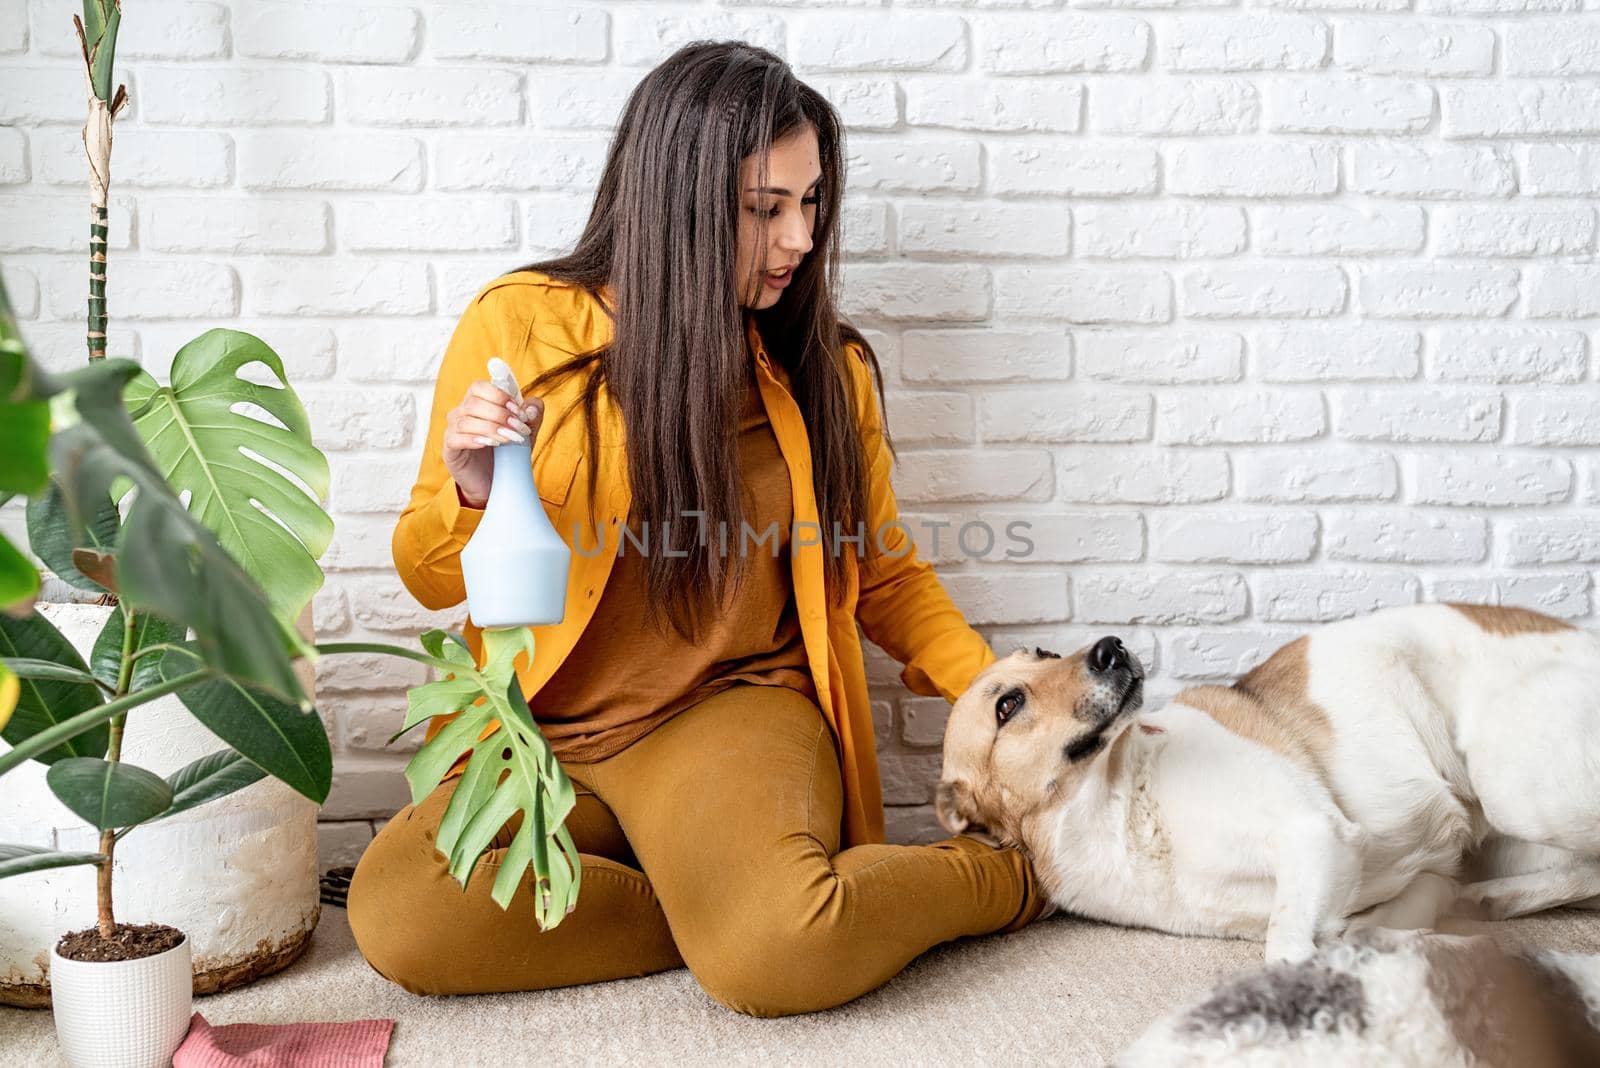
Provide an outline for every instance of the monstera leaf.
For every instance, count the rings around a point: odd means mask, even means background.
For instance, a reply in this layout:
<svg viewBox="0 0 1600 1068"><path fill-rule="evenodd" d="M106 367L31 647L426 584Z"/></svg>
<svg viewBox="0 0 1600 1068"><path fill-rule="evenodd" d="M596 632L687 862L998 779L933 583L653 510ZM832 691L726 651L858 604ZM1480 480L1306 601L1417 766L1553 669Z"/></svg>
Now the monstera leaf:
<svg viewBox="0 0 1600 1068"><path fill-rule="evenodd" d="M17 641L2 650L7 674L0 677L0 725L11 748L0 755L0 775L29 759L61 760L93 755L110 719L141 701L206 678L222 677L311 712L292 660L299 655L314 663L320 653L292 624L276 617L264 591L178 499L151 457L125 408L124 393L139 366L126 359L101 359L61 376L43 371L27 356L0 284L0 416L45 410L48 420L48 471L64 506L75 565L94 570L93 580L116 590L126 612L155 614L181 632L194 631L192 649L204 667L183 677L112 700L86 699L99 685L76 654L34 656ZM89 532L116 483L133 489L112 553L95 549ZM27 476L28 459L0 454L0 473L28 478L35 493L44 481ZM53 683L75 691L66 705L41 695ZM30 618L12 613L0 617L0 634L16 632L10 623ZM39 659L67 668L66 676L39 671ZM99 742L88 753L74 752L81 739ZM0 432L13 426L0 418Z"/></svg>
<svg viewBox="0 0 1600 1068"><path fill-rule="evenodd" d="M533 637L529 627L484 630L485 666L478 668L470 651L458 637L434 629L422 637L424 648L453 665L450 677L412 688L402 734L436 715L462 712L414 755L405 770L415 804L420 804L464 751L473 752L441 819L435 845L448 859L449 872L465 888L480 856L514 813L521 812L523 819L498 869L490 896L505 910L522 880L524 870L531 865L536 883L535 916L542 931L554 926L575 906L581 880L578 852L563 822L575 804L575 790L530 715L512 664L520 653L533 657ZM482 743L479 735L496 719L501 727ZM560 852L553 857L552 838Z"/></svg>
<svg viewBox="0 0 1600 1068"><path fill-rule="evenodd" d="M296 653L314 661L317 652L294 627L276 617L263 590L220 545L219 540L186 510L153 463L123 405L123 388L140 369L128 359L102 359L62 376L43 376L48 396L60 392L70 403L52 404L56 428L50 443L53 478L60 484L76 544L86 544L84 533L116 479L128 479L137 490L124 518L115 555L115 578L120 599L132 610L152 612L173 624L194 629L196 647L207 668L309 709L291 661Z"/></svg>
<svg viewBox="0 0 1600 1068"><path fill-rule="evenodd" d="M136 426L163 476L175 493L189 492L188 510L217 537L229 554L266 590L276 616L291 623L322 585L323 575L317 561L330 542L334 525L320 505L330 485L328 461L312 442L308 415L288 383L279 356L259 338L239 331L213 328L182 347L173 361L168 387L141 371L124 392ZM257 363L266 366L282 385L263 385L240 376L240 370ZM276 422L234 409L254 405ZM277 468L281 468L310 487L313 497Z"/></svg>

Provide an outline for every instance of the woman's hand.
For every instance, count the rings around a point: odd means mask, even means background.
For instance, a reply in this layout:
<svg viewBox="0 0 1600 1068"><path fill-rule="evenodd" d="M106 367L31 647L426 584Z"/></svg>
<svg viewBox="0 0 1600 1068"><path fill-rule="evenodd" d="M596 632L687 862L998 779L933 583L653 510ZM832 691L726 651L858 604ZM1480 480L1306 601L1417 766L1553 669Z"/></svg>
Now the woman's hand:
<svg viewBox="0 0 1600 1068"><path fill-rule="evenodd" d="M539 397L513 398L487 380L472 382L460 404L448 412L442 447L442 459L468 506L482 508L487 503L493 476L493 458L490 448L504 441L529 442L536 436L543 414L543 402Z"/></svg>

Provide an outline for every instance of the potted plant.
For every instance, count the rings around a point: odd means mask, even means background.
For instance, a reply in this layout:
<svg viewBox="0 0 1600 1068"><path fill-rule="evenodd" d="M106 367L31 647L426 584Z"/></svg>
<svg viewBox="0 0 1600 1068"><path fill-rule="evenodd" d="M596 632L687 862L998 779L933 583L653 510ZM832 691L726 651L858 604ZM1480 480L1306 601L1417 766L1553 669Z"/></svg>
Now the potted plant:
<svg viewBox="0 0 1600 1068"><path fill-rule="evenodd" d="M323 579L315 558L325 550L333 527L319 505L328 485L327 461L312 445L304 412L284 378L276 354L250 335L215 330L183 347L174 362L170 388L139 372L126 387L136 429L168 483L231 556L266 590L274 611L314 641L310 601ZM320 915L316 845L316 804L274 778L239 796L164 821L141 833L142 847L115 862L132 883L126 904L136 915L159 909L188 931L198 994L228 989L283 967L302 953ZM71 542L62 492L53 482L27 499L28 542L52 575L38 615L0 632L0 654L22 655L19 642L78 658L114 688L116 650L97 645L125 623L117 596L97 579L94 564L75 565L72 552L114 543L121 518L108 499L87 529L88 542ZM113 0L88 0L75 24L89 109L82 134L90 180L87 347L91 364L106 358L107 212L113 121L129 99L112 70L121 12ZM0 884L0 1002L41 1007L50 1003L46 952L76 914L94 906L93 887L71 872L48 872L22 884ZM0 836L75 850L97 850L100 832L83 829L78 815L59 802L46 780L45 764L19 768L0 795ZM121 738L121 758L165 776L220 747L220 738L193 723L179 697L168 695L146 704ZM51 694L63 707L87 707L85 694L63 684ZM108 727L80 743L92 756L106 754ZM309 660L295 664L305 694L314 684ZM202 858L191 845L197 839L213 843Z"/></svg>
<svg viewBox="0 0 1600 1068"><path fill-rule="evenodd" d="M57 499L65 525L58 542L78 572L117 596L117 605L88 662L32 606L39 578L28 558L0 538L0 626L9 654L0 658L0 735L12 748L0 754L0 778L29 762L47 765L51 793L99 833L96 851L0 843L0 879L83 864L96 868L97 924L69 934L52 949L53 1000L63 1052L75 1063L163 1063L186 1032L191 1002L190 945L184 932L160 925L118 925L114 913L113 860L122 837L271 777L319 804L331 785L332 757L323 725L301 687L295 662L332 654L378 652L419 660L442 676L412 689L401 735L438 714L463 713L415 754L405 770L414 798L421 801L462 754L470 751L455 815L437 841L462 886L500 828L519 809L525 819L495 879L494 898L505 908L530 866L540 889L536 910L541 928L553 926L574 907L580 881L577 851L563 823L575 800L572 787L528 712L513 664L534 651L529 628L484 631L482 666L462 638L436 629L421 636L422 652L375 642L311 644L275 610L267 593L180 500L137 431L125 397L137 398L139 418L149 417L153 396L140 390L138 365L123 359L101 359L67 375L47 375L26 354L0 278L0 503L18 493ZM130 711L170 693L226 746L164 777L122 760L121 744ZM489 746L477 744L492 719L504 725Z"/></svg>
<svg viewBox="0 0 1600 1068"><path fill-rule="evenodd" d="M47 766L49 791L99 835L95 851L0 844L0 876L86 864L95 866L99 923L52 946L52 994L64 1050L74 1062L109 1063L103 1035L138 1059L169 1057L188 1027L191 944L183 932L167 927L118 925L114 917L112 872L117 845L127 834L248 786L268 772L315 803L324 799L332 774L327 738L295 671L292 658L305 652L305 638L283 621L260 586L181 502L141 438L124 404L124 390L137 397L137 364L103 358L68 376L47 376L27 359L0 284L0 381L6 393L0 421L7 429L0 494L29 494L31 530L50 530L51 538L35 552L65 555L58 566L118 597L87 661L41 613L23 610L37 590L37 576L16 567L20 554L7 546L6 614L0 618L11 696L0 709L8 751L0 756L4 772L30 761ZM169 692L228 746L163 778L122 758L128 713ZM148 1040L154 1052L127 1049L134 1040Z"/></svg>

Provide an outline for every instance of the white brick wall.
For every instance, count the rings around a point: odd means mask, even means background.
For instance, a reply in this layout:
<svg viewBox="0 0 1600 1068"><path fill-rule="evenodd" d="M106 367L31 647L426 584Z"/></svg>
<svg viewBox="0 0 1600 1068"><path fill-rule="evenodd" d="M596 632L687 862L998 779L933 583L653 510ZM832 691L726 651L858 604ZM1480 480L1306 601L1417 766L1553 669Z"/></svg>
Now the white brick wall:
<svg viewBox="0 0 1600 1068"><path fill-rule="evenodd" d="M735 35L776 49L840 108L849 128L846 307L881 349L903 458L895 483L907 520L949 523L915 535L959 602L1000 651L1034 643L1065 650L1115 630L1155 666L1155 701L1187 683L1237 675L1310 623L1398 603L1449 598L1517 603L1593 623L1600 554L1600 388L1591 351L1600 307L1595 208L1600 183L1600 0L1260 0L1254 3L1081 0L1065 11L1015 5L573 4L371 0L357 4L145 1L128 8L117 56L134 102L116 129L110 245L111 350L163 373L180 343L216 324L261 334L283 354L334 465L330 507L339 525L316 610L323 635L407 640L425 625L461 619L415 606L388 569L388 534L414 474L433 370L464 301L497 272L568 247L583 224L615 114L642 73L685 40ZM69 7L49 0L0 0L0 256L35 349L54 367L83 360L85 234L82 83ZM377 820L403 802L402 754L381 746L401 717L409 664L343 657L318 674L338 753L338 784L326 812L328 857L352 860ZM895 663L868 648L894 834L925 837L945 705L903 692ZM980 518L1001 534L987 562L960 553L956 531ZM1031 557L1007 560L1006 523L1030 520ZM19 534L15 505L0 520Z"/></svg>

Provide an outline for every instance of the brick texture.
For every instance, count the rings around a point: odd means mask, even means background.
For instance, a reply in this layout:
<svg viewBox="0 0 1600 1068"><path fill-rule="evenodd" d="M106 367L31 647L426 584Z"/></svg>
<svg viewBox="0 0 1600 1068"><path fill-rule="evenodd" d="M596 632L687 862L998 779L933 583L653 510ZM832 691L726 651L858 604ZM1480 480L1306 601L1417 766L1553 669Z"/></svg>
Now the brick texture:
<svg viewBox="0 0 1600 1068"><path fill-rule="evenodd" d="M1055 11L1023 4L638 4L376 0L335 6L267 0L127 4L117 60L134 102L116 129L110 232L111 349L163 376L180 345L213 325L252 330L280 351L333 466L329 507L338 524L315 609L323 636L408 641L427 625L459 625L465 610L424 611L393 574L388 537L413 479L437 361L468 296L497 273L568 247L583 225L618 111L641 75L684 41L734 35L778 51L840 110L847 127L844 307L879 349L900 457L894 486L918 547L999 654L1035 644L1065 652L1115 632L1153 666L1152 702L1193 681L1227 681L1315 622L1444 597L1518 604L1593 624L1600 544L1600 391L1593 352L1600 310L1596 202L1600 195L1600 40L1592 0L1266 0L1239 8L1101 0ZM27 335L52 368L82 361L87 226L82 84L69 10L44 0L0 0L0 256ZM324 857L349 862L407 795L400 771L417 737L386 747L419 675L411 663L364 655L325 659L317 674L339 769L321 840ZM895 662L867 648L892 833L903 841L938 837L930 801L948 707L904 691ZM21 538L18 502L0 511L0 529Z"/></svg>

